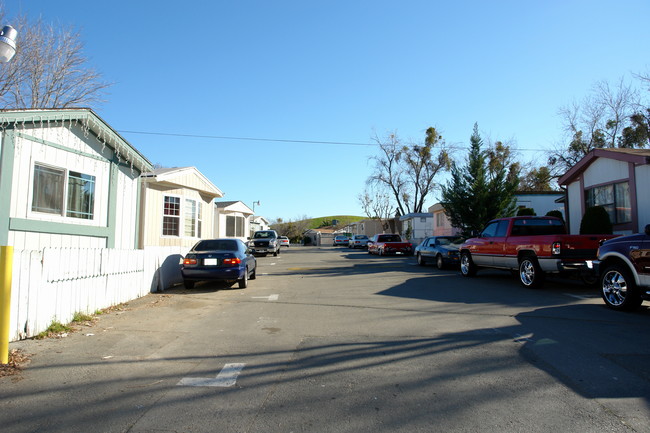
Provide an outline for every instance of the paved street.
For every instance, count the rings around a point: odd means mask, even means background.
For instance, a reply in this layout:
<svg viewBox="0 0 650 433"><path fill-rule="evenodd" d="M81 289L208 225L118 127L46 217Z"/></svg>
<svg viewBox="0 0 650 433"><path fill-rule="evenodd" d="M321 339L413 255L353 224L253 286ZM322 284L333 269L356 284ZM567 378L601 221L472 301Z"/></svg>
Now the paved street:
<svg viewBox="0 0 650 433"><path fill-rule="evenodd" d="M62 339L32 340L10 344L31 355L32 361L18 376L0 378L0 429L5 432L507 432L650 432L650 308L629 315L607 310L595 291L577 282L550 280L544 290L525 290L506 272L481 271L475 279L462 278L457 270L438 271L434 266L419 267L413 257L377 257L363 251L326 247L291 247L279 256L258 258L258 277L244 290L203 283L190 291L180 288L146 296L101 317L97 323Z"/></svg>

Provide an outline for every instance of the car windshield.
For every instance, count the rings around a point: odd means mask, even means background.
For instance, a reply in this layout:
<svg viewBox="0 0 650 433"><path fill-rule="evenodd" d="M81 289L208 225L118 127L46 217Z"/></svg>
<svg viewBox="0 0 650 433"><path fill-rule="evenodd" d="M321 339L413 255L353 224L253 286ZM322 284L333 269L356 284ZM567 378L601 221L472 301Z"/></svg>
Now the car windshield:
<svg viewBox="0 0 650 433"><path fill-rule="evenodd" d="M365 235L359 235L355 236L355 239L365 239L369 238Z"/></svg>
<svg viewBox="0 0 650 433"><path fill-rule="evenodd" d="M254 234L254 238L257 239L262 239L273 238L274 236L274 232L262 231L261 232L257 232Z"/></svg>
<svg viewBox="0 0 650 433"><path fill-rule="evenodd" d="M238 250L237 242L234 240L204 240L196 244L193 250L198 251L234 251Z"/></svg>
<svg viewBox="0 0 650 433"><path fill-rule="evenodd" d="M399 235L387 235L385 236L380 236L378 239L379 242L401 242L401 239Z"/></svg>

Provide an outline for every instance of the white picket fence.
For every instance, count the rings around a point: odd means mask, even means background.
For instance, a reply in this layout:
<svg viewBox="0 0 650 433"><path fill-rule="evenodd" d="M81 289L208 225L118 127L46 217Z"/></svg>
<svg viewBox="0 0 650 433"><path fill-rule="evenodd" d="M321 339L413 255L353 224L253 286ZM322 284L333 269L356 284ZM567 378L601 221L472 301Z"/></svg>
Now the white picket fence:
<svg viewBox="0 0 650 433"><path fill-rule="evenodd" d="M181 282L179 262L187 249L172 247L149 247L143 250L47 248L41 251L15 250L13 258L10 341L32 337L47 329L53 321L69 323L77 312L91 314L99 310L143 296L150 292L163 290Z"/></svg>

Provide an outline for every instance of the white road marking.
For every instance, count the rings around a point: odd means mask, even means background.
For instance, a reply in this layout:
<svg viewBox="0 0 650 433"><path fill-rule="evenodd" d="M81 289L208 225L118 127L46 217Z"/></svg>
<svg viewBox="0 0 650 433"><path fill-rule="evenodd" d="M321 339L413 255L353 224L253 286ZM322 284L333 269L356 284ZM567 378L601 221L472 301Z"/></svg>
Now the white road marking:
<svg viewBox="0 0 650 433"><path fill-rule="evenodd" d="M273 295L265 296L252 297L252 299L266 299L269 301L276 301L279 299L279 295L277 294L271 294Z"/></svg>
<svg viewBox="0 0 650 433"><path fill-rule="evenodd" d="M188 386L211 387L230 387L235 385L238 376L245 365L245 363L230 363L225 365L216 377L217 378L192 378L190 377L181 379L177 384L177 386Z"/></svg>

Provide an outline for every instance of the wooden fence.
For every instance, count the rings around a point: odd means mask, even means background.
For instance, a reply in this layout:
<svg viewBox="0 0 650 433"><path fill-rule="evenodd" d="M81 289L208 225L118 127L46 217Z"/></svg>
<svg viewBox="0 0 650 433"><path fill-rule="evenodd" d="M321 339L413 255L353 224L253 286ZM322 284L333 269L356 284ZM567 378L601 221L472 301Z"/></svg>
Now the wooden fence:
<svg viewBox="0 0 650 433"><path fill-rule="evenodd" d="M171 247L149 247L143 250L48 248L41 251L14 250L12 280L10 341L32 337L47 329L53 321L69 323L76 313L92 314L99 310L143 296L150 292L164 290L182 281L179 263L186 249Z"/></svg>

